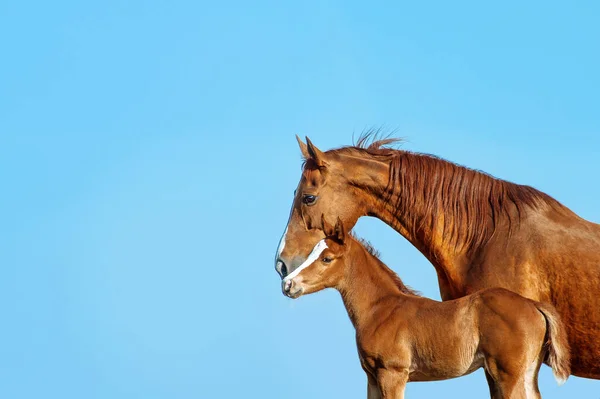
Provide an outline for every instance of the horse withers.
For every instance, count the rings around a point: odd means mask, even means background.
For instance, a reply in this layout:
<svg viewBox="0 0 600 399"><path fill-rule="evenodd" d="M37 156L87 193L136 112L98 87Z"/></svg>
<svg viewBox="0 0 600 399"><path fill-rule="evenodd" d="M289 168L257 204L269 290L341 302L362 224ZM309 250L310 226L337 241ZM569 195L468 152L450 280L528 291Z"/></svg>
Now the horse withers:
<svg viewBox="0 0 600 399"><path fill-rule="evenodd" d="M448 379L465 375L484 367L492 398L541 398L538 386L538 372L545 357L559 382L564 382L570 374L569 349L565 329L555 309L550 305L527 299L513 292L500 288L486 289L459 299L441 302L422 297L407 287L378 257L375 251L365 242L345 233L340 219L333 228L322 220L322 230L327 237L318 241L305 262L282 280L283 294L293 299L328 288L334 288L339 291L355 330L360 361L368 380L368 398L403 398L406 383L412 381L431 381Z"/></svg>

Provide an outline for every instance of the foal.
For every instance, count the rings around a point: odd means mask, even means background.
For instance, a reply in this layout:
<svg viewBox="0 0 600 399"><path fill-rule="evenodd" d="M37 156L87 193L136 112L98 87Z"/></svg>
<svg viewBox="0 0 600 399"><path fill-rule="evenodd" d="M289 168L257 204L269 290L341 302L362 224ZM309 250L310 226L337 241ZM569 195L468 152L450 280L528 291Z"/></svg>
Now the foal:
<svg viewBox="0 0 600 399"><path fill-rule="evenodd" d="M295 298L331 287L339 291L355 330L359 357L368 380L367 398L403 398L406 383L410 381L431 381L448 379L465 375L484 367L492 398L541 398L537 383L538 373L545 356L559 382L564 382L570 374L569 348L564 329L558 315L551 305L536 302L501 288L486 289L456 300L440 302L419 296L411 290L378 258L371 247L366 248L351 235L346 235L340 219L333 229L323 221L323 230L327 237L317 243L306 261L282 280L282 290L287 297Z"/></svg>

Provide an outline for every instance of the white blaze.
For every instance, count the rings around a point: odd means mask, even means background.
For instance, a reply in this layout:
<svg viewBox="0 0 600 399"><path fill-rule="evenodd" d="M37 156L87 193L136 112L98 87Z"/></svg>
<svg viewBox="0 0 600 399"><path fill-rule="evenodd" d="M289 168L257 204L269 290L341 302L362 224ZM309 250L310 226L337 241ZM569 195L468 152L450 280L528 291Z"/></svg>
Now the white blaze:
<svg viewBox="0 0 600 399"><path fill-rule="evenodd" d="M292 206L289 213L288 220L286 224L286 227L282 236L280 240L275 258L275 266L277 267L278 262L281 255L285 247L286 241L286 237L288 230L289 225L294 208L292 203ZM296 191L294 191L295 195Z"/></svg>
<svg viewBox="0 0 600 399"><path fill-rule="evenodd" d="M277 266L277 263L285 247L286 235L288 230L289 220L288 222L288 226L287 224L284 232L280 240L277 251L275 259L275 263Z"/></svg>
<svg viewBox="0 0 600 399"><path fill-rule="evenodd" d="M325 239L321 239L315 246L311 252L306 260L296 269L292 273L285 277L283 281L286 282L294 278L304 269L311 265L314 261L318 259L322 252L329 246L325 243Z"/></svg>
<svg viewBox="0 0 600 399"><path fill-rule="evenodd" d="M279 259L285 247L286 241L286 236L288 231L289 225L294 209L294 203L292 203L292 206L289 213L288 220L286 224L286 227L282 236L280 240L275 258L275 266L277 269L277 264L279 263ZM300 182L299 181L298 185L294 191L294 198L299 187L300 186Z"/></svg>

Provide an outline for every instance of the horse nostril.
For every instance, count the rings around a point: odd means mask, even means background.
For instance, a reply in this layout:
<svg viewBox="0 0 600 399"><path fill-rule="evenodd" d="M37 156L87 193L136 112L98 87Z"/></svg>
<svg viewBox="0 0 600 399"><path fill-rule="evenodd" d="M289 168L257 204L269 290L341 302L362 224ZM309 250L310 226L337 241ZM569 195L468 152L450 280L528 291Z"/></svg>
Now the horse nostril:
<svg viewBox="0 0 600 399"><path fill-rule="evenodd" d="M276 269L279 274L280 274L281 278L285 278L287 276L288 272L288 270L285 264L282 260L278 260L277 262Z"/></svg>

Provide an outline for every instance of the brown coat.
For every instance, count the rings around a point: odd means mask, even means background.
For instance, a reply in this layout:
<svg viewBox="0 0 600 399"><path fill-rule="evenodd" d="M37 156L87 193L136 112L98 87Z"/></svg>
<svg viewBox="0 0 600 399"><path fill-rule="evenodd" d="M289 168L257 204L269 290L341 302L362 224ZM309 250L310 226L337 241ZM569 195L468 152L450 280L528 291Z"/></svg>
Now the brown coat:
<svg viewBox="0 0 600 399"><path fill-rule="evenodd" d="M340 221L335 229L325 227L328 237L315 246L308 261L296 271L283 279L282 288L285 295L294 298L328 288L334 288L340 292L351 320L356 330L356 339L361 364L368 377L368 398L402 398L406 382L443 380L469 374L482 366L485 370L492 398L540 398L536 375L546 354L559 382L569 377L569 351L565 329L552 305L536 302L501 288L486 289L459 299L440 302L419 296L405 285L375 254L350 235L346 236Z"/></svg>
<svg viewBox="0 0 600 399"><path fill-rule="evenodd" d="M432 156L385 148L392 140L377 141L369 145L363 140L356 146L322 152L307 139L307 144L298 141L306 161L293 203L289 221L279 248L285 247L285 255L278 251L276 266L280 274L290 273L305 260L314 240L324 237L317 225L322 213L330 220L340 217L346 229L351 229L361 216L373 216L382 220L401 234L423 253L436 269L442 300L459 298L484 288L503 287L536 301L552 303L566 325L572 356L571 368L574 375L600 379L600 225L584 220L554 199L530 187L510 183ZM308 228L310 232L309 240L303 234Z"/></svg>

